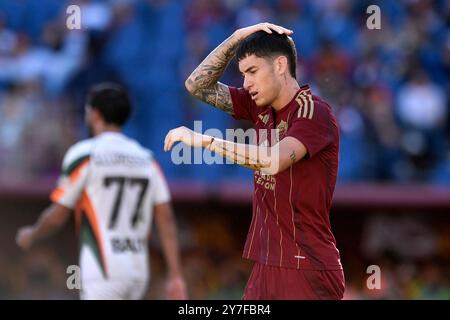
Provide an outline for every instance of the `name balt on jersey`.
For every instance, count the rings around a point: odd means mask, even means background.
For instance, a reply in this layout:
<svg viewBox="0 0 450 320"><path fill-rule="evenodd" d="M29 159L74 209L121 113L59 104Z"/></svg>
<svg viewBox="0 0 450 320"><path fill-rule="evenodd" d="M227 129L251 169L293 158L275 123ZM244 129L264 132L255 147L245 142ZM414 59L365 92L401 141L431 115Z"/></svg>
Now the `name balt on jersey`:
<svg viewBox="0 0 450 320"><path fill-rule="evenodd" d="M285 137L292 136L304 144L308 154L289 168L275 175L264 175L256 171L254 175L253 214L243 254L244 257L268 265L301 269L331 270L342 269L339 252L330 226L329 211L336 180L338 164L339 142L338 127L329 105L318 97L311 94L309 86L303 86L286 106L277 111L270 107L257 107L248 92L241 88L230 88L235 118L253 121L257 134L257 145L273 146Z"/></svg>
<svg viewBox="0 0 450 320"><path fill-rule="evenodd" d="M80 244L80 265L82 281L100 279L114 279L148 281L148 258L147 241L151 227L153 206L170 200L168 188L162 173L148 150L141 147L138 143L122 134L109 132L76 144L68 150L63 162L63 172L57 187L51 196L52 201L76 210L76 223Z"/></svg>

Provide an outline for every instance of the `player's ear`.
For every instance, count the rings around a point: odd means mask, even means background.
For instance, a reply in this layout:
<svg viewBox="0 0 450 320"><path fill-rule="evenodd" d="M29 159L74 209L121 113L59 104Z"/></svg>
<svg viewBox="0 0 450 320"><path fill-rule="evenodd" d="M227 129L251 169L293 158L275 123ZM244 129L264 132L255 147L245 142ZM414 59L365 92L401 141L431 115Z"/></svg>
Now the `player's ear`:
<svg viewBox="0 0 450 320"><path fill-rule="evenodd" d="M90 108L90 115L91 121L96 121L101 120L103 119L101 114L98 110L94 108Z"/></svg>
<svg viewBox="0 0 450 320"><path fill-rule="evenodd" d="M288 64L287 57L283 56L278 56L275 60L275 69L278 74L281 75L287 72Z"/></svg>

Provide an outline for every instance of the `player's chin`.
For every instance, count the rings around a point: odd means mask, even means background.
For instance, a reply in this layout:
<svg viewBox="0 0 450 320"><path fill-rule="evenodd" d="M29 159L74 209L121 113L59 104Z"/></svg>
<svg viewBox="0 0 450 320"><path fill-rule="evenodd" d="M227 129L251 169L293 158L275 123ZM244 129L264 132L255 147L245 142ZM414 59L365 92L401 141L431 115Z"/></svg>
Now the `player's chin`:
<svg viewBox="0 0 450 320"><path fill-rule="evenodd" d="M266 106L265 101L262 99L258 97L255 99L254 100L254 104L255 102L256 106L261 107Z"/></svg>

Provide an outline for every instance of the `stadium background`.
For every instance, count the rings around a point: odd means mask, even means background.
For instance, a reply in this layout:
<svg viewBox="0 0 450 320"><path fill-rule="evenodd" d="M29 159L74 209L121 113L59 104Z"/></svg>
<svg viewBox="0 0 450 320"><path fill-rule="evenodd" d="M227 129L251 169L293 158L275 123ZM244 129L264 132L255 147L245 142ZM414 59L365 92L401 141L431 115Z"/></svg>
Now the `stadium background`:
<svg viewBox="0 0 450 320"><path fill-rule="evenodd" d="M319 1L282 0L262 1L228 0L65 1L57 0L1 0L0 9L0 299L76 299L78 292L66 289L66 266L76 263L77 248L72 225L67 226L60 235L39 245L27 254L21 253L14 243L15 232L20 225L33 222L42 209L48 205L48 193L55 184L64 152L72 143L87 136L83 123L83 99L88 87L98 81L113 80L123 84L131 93L135 110L126 132L154 151L171 185L179 227L183 266L191 299L239 299L250 270L250 263L240 258L251 214L251 172L232 165L173 165L161 146L165 133L175 126L186 125L192 128L194 120L203 120L203 129L247 128L249 124L238 121L189 97L183 85L187 76L209 52L237 28L266 20L293 29L299 57L298 77L300 83L308 83L333 106L341 129L341 146L338 184L331 217L347 280L346 299L450 299L450 137L449 133L450 1L353 1L341 0ZM152 237L152 283L148 298L162 298L162 286L165 272L157 237ZM75 3L81 7L82 30L66 29L66 7ZM368 290L366 268L373 264L381 266L382 290ZM366 8L373 3L381 7L381 30L368 30ZM240 87L242 80L233 62L224 76L224 82Z"/></svg>

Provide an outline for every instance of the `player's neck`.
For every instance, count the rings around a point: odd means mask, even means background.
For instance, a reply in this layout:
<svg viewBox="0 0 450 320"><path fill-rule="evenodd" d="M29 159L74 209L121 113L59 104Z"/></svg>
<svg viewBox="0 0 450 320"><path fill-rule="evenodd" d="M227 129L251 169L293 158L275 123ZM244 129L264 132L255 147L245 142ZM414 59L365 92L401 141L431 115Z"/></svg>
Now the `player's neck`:
<svg viewBox="0 0 450 320"><path fill-rule="evenodd" d="M286 85L285 85L281 88L280 93L277 98L272 104L272 107L277 111L281 110L283 108L292 100L299 89L300 87L296 80L293 78L291 78Z"/></svg>
<svg viewBox="0 0 450 320"><path fill-rule="evenodd" d="M111 132L115 133L119 133L122 131L120 127L119 127L115 125L103 124L98 126L95 131L95 136L97 136L103 133Z"/></svg>

